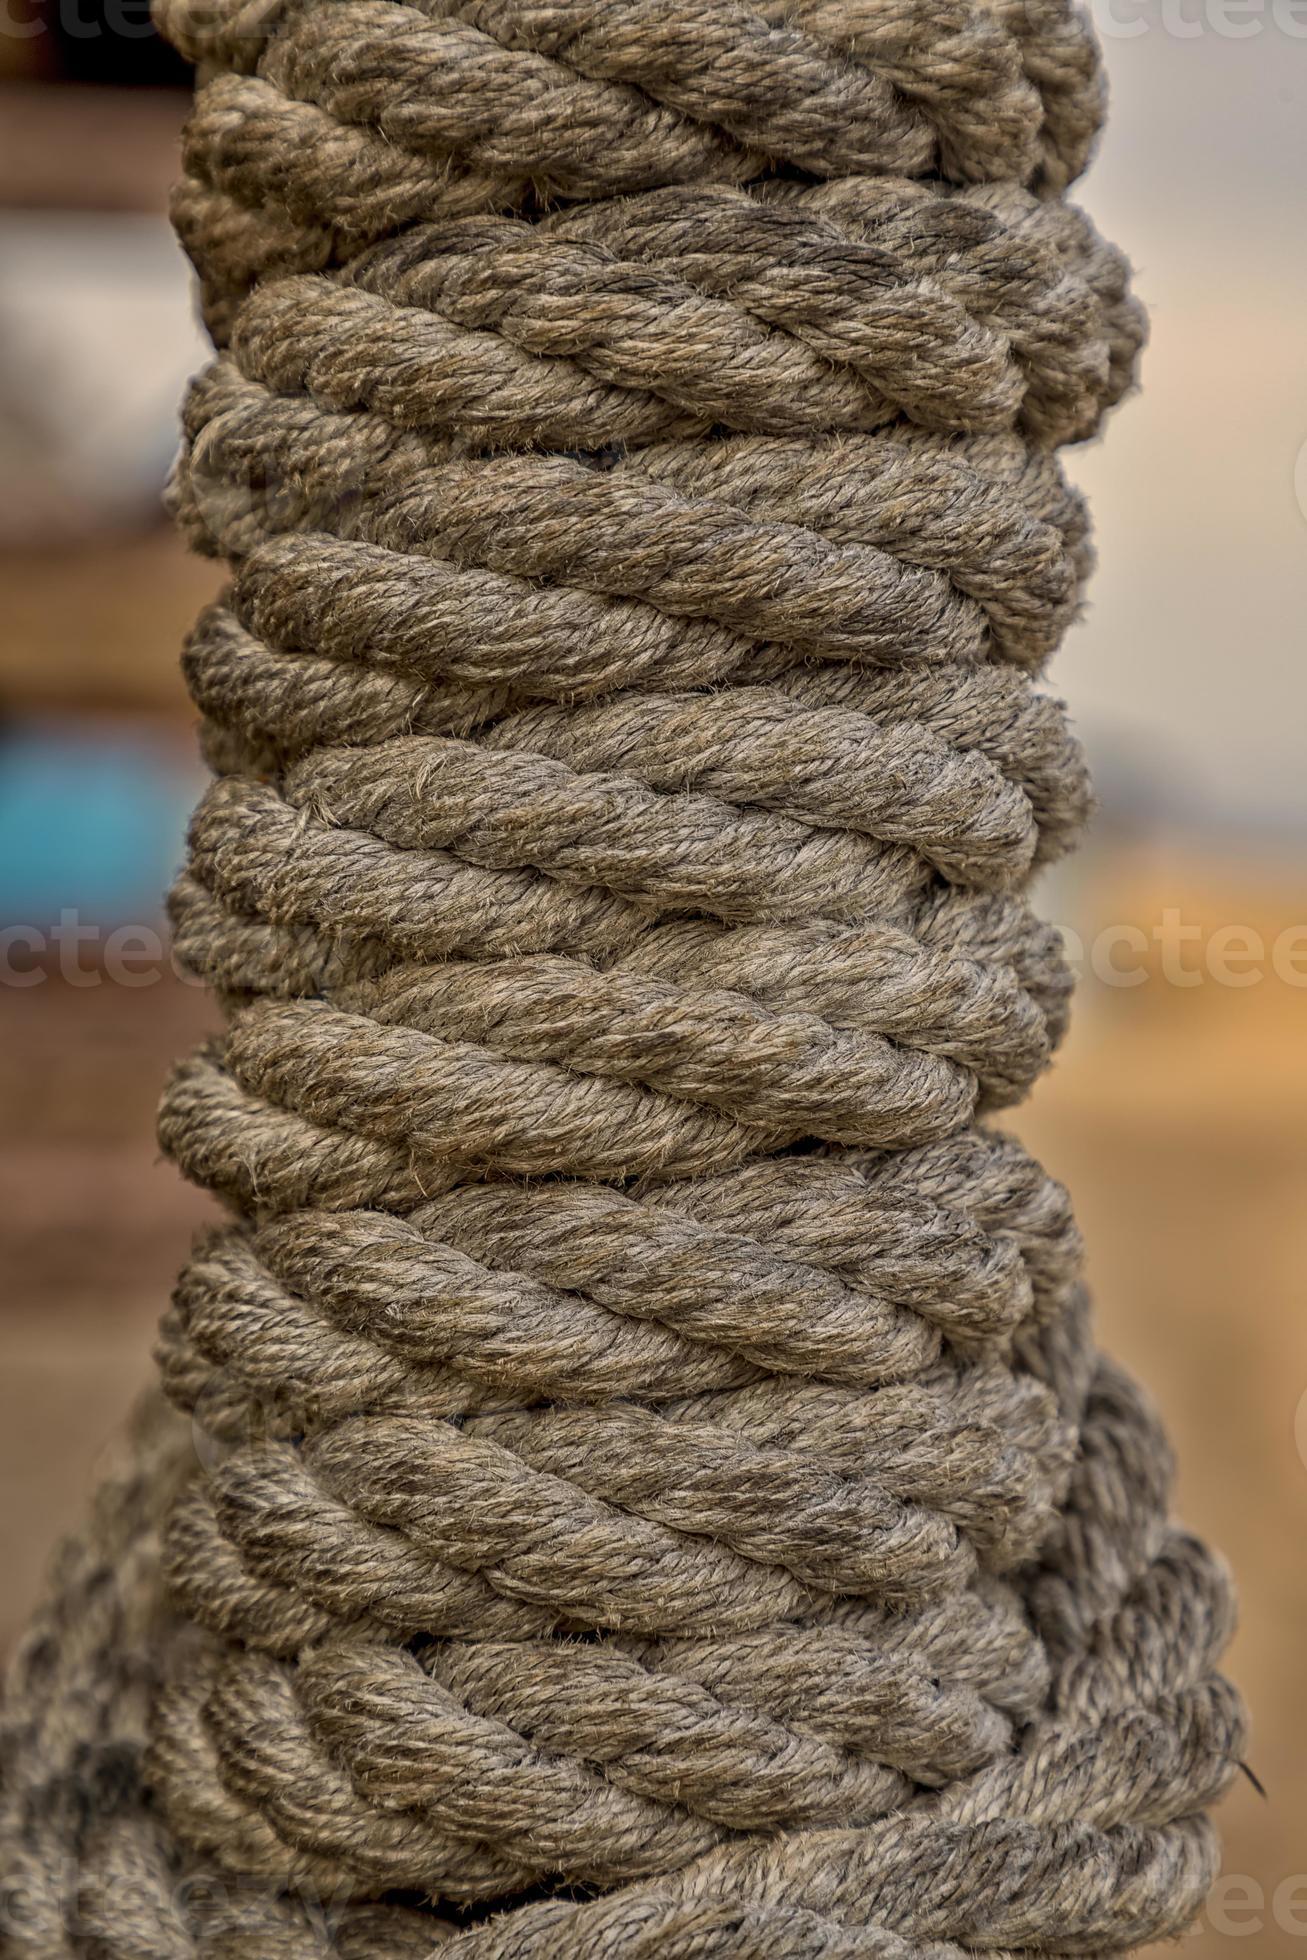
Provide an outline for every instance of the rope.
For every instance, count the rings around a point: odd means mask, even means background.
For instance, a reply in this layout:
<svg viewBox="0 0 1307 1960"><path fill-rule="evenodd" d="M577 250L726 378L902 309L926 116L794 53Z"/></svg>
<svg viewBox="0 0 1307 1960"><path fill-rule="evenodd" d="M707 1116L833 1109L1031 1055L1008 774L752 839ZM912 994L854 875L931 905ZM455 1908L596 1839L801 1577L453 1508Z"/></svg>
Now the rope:
<svg viewBox="0 0 1307 1960"><path fill-rule="evenodd" d="M159 1334L163 1399L153 1399L14 1667L6 1703L0 1829L6 1932L15 1960L288 1960L457 1953L460 1960L760 1960L1121 1952L1184 1927L1214 1872L1208 1809L1238 1761L1243 1716L1215 1668L1231 1616L1222 1568L1167 1521L1167 1448L1138 1392L1094 1350L1066 1196L989 1118L1027 1093L1064 1032L1070 977L1026 889L1074 840L1090 801L1079 745L1038 677L1077 609L1091 557L1085 513L1057 462L1129 389L1144 329L1123 261L1059 195L1083 165L1101 113L1096 51L1065 1L604 0L158 0L161 25L201 68L176 205L216 350L188 397L173 502L185 534L232 574L184 653L213 776L172 902L179 954L222 1001L225 1032L175 1070L160 1112L164 1148L232 1212L194 1248Z"/></svg>

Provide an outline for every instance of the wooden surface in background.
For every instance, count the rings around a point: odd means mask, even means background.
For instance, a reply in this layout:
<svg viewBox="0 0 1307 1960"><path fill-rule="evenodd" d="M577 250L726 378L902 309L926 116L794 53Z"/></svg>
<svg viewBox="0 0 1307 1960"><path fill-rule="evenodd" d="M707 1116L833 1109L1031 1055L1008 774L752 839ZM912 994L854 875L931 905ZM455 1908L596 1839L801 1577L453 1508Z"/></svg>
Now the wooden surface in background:
<svg viewBox="0 0 1307 1960"><path fill-rule="evenodd" d="M102 983L82 988L51 978L25 989L0 984L0 1271L5 1275L0 1314L0 1573L0 1646L7 1648L35 1601L54 1540L78 1523L97 1463L148 1375L155 1327L195 1228L214 1214L210 1202L161 1161L154 1138L154 1108L169 1064L214 1027L214 1013L202 991L171 978L140 990Z"/></svg>
<svg viewBox="0 0 1307 1960"><path fill-rule="evenodd" d="M215 562L190 556L178 535L161 525L157 530L41 551L0 553L0 603L3 607L3 633L0 637L0 707L28 711L110 709L189 712L178 663L179 650L200 608L215 597L227 575Z"/></svg>
<svg viewBox="0 0 1307 1960"><path fill-rule="evenodd" d="M40 37L28 40L3 33L4 14L0 11L0 205L16 208L164 211L177 175L180 129L190 106L189 95L91 86L54 86L40 81L40 57L51 49Z"/></svg>

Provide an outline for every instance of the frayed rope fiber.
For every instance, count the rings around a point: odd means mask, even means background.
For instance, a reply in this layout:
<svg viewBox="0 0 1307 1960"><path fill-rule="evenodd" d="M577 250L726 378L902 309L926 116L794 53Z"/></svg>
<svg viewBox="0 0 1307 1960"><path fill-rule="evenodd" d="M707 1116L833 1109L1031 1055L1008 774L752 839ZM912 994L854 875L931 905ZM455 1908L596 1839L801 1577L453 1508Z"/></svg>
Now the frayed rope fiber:
<svg viewBox="0 0 1307 1960"><path fill-rule="evenodd" d="M1242 1749L1240 1706L1215 1669L1231 1620L1223 1569L1167 1519L1168 1451L1139 1392L1094 1349L1065 1194L990 1119L1029 1090L1062 1034L1070 989L1058 939L1028 908L1029 879L1073 841L1089 803L1081 751L1038 677L1079 605L1091 545L1056 448L1092 435L1130 385L1144 329L1122 259L1060 195L1082 168L1101 116L1097 53L1066 0L156 0L161 27L199 67L175 209L217 352L189 395L173 505L190 540L232 570L184 655L213 773L173 902L178 949L224 1004L226 1033L176 1070L161 1110L167 1152L231 1208L183 1270L159 1343L165 1400L149 1404L11 1674L0 1801L6 1952L18 1960L385 1960L449 1950L461 1960L894 1960L1121 1952L1185 1926L1213 1875L1212 1805Z"/></svg>

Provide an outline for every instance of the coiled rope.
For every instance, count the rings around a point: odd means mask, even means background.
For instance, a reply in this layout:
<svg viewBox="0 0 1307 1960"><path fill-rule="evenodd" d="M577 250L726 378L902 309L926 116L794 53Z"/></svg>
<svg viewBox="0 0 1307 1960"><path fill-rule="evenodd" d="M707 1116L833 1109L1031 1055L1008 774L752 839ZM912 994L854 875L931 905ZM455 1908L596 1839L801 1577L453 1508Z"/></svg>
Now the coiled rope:
<svg viewBox="0 0 1307 1960"><path fill-rule="evenodd" d="M1184 1926L1213 1873L1209 1807L1238 1761L1242 1714L1214 1667L1230 1623L1222 1569L1167 1521L1167 1449L1137 1391L1092 1350L1075 1228L1060 1189L986 1119L1027 1092L1063 1032L1069 976L1024 890L1073 840L1089 801L1081 751L1037 677L1078 606L1091 550L1055 448L1090 435L1130 384L1143 329L1122 260L1058 194L1083 166L1101 111L1093 41L1066 0L157 0L161 25L200 68L176 208L218 352L190 394L173 502L189 538L233 573L184 656L214 774L173 900L178 950L224 1002L227 1032L177 1070L162 1104L163 1144L233 1215L194 1249L160 1336L165 1408L152 1406L18 1662L8 1695L0 1821L13 1954L223 1960L458 1953L470 1960L1118 1952Z"/></svg>

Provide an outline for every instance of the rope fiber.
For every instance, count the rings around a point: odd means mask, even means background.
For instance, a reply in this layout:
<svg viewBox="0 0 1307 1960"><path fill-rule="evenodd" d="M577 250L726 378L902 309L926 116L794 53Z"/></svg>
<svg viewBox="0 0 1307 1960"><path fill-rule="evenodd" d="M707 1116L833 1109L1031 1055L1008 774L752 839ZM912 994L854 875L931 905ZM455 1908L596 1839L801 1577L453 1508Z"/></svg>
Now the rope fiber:
<svg viewBox="0 0 1307 1960"><path fill-rule="evenodd" d="M212 772L172 902L178 952L223 1005L225 1032L175 1070L160 1111L164 1149L230 1213L194 1247L159 1335L161 1380L14 1665L5 1703L0 1828L4 1952L17 1960L712 1960L927 1960L1125 1952L1185 1927L1215 1872L1209 1810L1239 1761L1243 1714L1216 1667L1232 1614L1221 1564L1168 1520L1168 1450L1140 1392L1095 1348L1066 1195L991 1119L1030 1090L1064 1032L1070 986L1059 939L1029 907L1031 877L1070 848L1090 806L1082 752L1040 675L1078 609L1091 558L1086 514L1055 453L1094 434L1131 385L1144 327L1123 260L1064 199L1102 116L1097 50L1068 0L155 0L161 29L199 66L175 209L216 351L189 393L171 503L189 541L231 568L183 656Z"/></svg>

